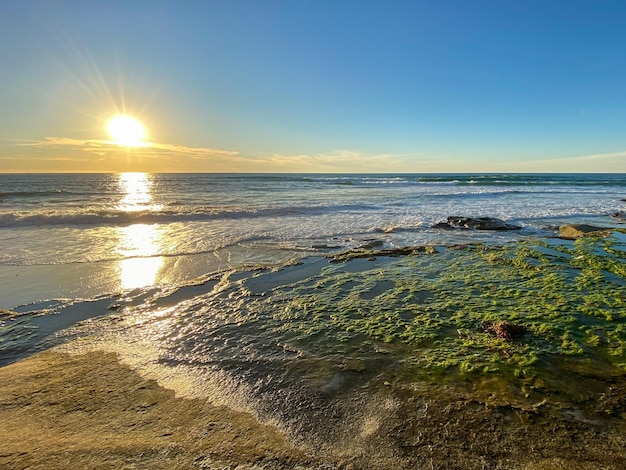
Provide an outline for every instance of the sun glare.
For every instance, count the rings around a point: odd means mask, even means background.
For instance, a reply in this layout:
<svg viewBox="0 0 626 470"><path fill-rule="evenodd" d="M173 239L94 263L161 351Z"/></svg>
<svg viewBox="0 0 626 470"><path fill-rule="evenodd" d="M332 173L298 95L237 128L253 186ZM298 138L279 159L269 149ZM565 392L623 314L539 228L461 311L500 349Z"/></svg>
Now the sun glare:
<svg viewBox="0 0 626 470"><path fill-rule="evenodd" d="M121 146L140 146L144 144L144 140L146 137L146 128L139 120L133 117L125 115L118 115L113 117L108 121L107 128L108 133L114 143Z"/></svg>

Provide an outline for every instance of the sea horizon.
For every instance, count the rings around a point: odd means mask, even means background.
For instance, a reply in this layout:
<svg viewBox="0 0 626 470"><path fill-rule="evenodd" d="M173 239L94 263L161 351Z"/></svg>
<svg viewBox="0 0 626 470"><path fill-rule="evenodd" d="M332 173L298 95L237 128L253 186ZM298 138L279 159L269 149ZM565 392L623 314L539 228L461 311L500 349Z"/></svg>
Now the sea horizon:
<svg viewBox="0 0 626 470"><path fill-rule="evenodd" d="M347 174L362 175L430 175L434 174L449 175L459 174L460 175L501 175L505 174L528 175L535 175L539 174L552 175L577 175L581 174L598 175L626 175L626 172L620 171L601 171L597 172L589 171L483 171L425 171L395 172L373 171L367 172L329 171L316 171L300 172L288 171L284 172L278 171L259 171L255 172L235 171L155 171L129 170L92 171L88 170L70 170L62 171L58 170L48 171L19 171L1 170L0 174L5 174L9 175L16 174L105 174L134 173L165 174L214 174L235 175L239 174L244 175L293 175L320 174L343 175Z"/></svg>

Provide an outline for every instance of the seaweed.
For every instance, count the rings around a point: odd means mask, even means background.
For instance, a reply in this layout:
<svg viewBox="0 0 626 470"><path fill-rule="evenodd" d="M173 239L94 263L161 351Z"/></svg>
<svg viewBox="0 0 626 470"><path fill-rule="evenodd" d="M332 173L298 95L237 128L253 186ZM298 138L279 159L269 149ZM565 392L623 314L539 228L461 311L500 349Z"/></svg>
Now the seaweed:
<svg viewBox="0 0 626 470"><path fill-rule="evenodd" d="M416 372L455 371L462 374L483 373L507 373L532 376L542 373L542 358L553 356L565 361L569 359L592 358L609 368L620 367L626 370L626 330L625 325L626 275L620 256L615 255L611 238L586 237L575 241L557 244L534 240L496 247L478 245L430 250L412 248L390 252L361 250L336 256L318 278L303 281L282 290L282 311L274 317L281 320L279 331L296 333L302 345L312 351L318 348L335 349L338 354L347 354L351 346L358 343L396 345L403 354L402 363ZM384 265L362 266L358 271L349 268L355 258L388 257ZM504 325L515 325L516 332L506 333ZM386 288L377 293L376 286L385 282Z"/></svg>

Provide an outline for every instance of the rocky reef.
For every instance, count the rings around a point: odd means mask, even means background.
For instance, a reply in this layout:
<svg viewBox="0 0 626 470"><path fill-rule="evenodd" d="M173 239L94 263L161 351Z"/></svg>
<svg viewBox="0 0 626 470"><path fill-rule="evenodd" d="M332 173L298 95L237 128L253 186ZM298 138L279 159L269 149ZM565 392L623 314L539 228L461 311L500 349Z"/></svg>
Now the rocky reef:
<svg viewBox="0 0 626 470"><path fill-rule="evenodd" d="M493 217L475 217L451 216L444 222L440 222L432 226L432 228L448 230L455 229L493 230L494 231L517 230L521 229L521 226L515 225Z"/></svg>

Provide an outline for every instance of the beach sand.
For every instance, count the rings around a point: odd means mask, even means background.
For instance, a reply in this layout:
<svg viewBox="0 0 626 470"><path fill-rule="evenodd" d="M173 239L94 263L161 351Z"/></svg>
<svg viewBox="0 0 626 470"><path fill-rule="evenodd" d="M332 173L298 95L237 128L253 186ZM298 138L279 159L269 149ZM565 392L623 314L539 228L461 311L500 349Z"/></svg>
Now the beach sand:
<svg viewBox="0 0 626 470"><path fill-rule="evenodd" d="M151 380L146 380L119 362L114 354L96 353L73 355L48 351L0 369L0 467L8 469L93 468L226 468L246 464L243 468L255 468L254 463L279 468L291 468L294 461L307 462L301 451L290 446L280 432L270 426L259 424L252 416L222 407L215 407L202 400L176 398L173 391L164 389Z"/></svg>
<svg viewBox="0 0 626 470"><path fill-rule="evenodd" d="M119 362L114 354L93 352L77 355L47 351L0 369L0 467L8 469L95 468L204 468L208 469L453 468L586 469L624 469L626 436L618 430L598 432L593 424L543 418L537 412L511 409L468 400L445 389L425 389L391 412L387 423L371 423L370 432L385 431L369 443L393 447L397 457L385 460L374 449L356 454L316 455L313 449L294 446L277 428L259 423L252 415L210 405L205 400L179 398L153 381L145 379Z"/></svg>

